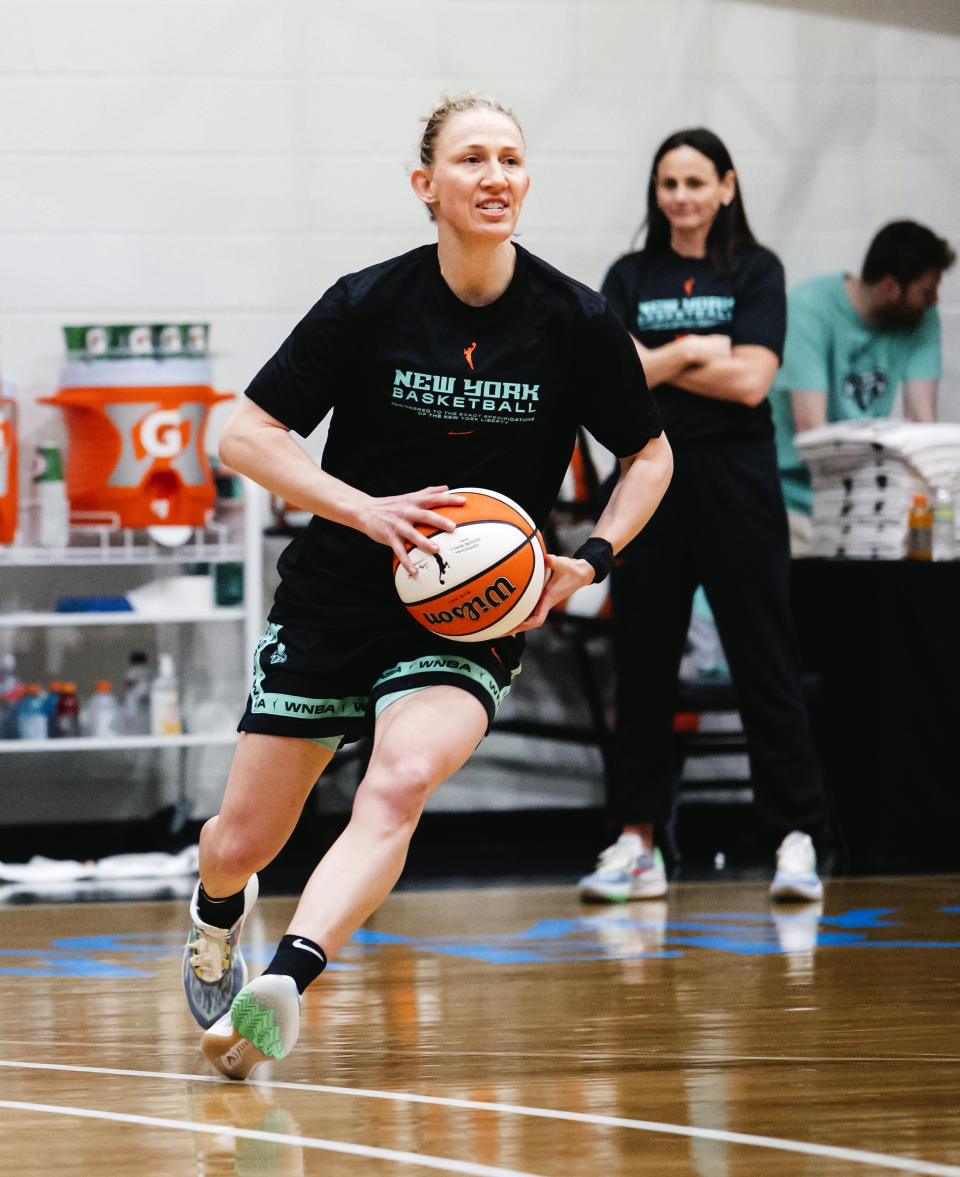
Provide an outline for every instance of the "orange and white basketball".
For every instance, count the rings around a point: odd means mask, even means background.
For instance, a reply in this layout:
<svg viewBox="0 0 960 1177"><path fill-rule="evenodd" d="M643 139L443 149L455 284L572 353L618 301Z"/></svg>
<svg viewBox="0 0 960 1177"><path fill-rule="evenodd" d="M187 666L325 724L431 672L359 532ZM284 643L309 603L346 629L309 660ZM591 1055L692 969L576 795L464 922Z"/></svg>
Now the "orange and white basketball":
<svg viewBox="0 0 960 1177"><path fill-rule="evenodd" d="M455 488L452 492L466 497L463 505L433 509L457 523L454 532L420 530L438 542L440 549L434 556L411 546L409 550L417 572L413 577L394 559L395 589L412 617L426 628L443 637L460 642L491 641L509 632L528 617L540 596L545 578L545 546L532 518L514 501L495 491L476 488Z"/></svg>

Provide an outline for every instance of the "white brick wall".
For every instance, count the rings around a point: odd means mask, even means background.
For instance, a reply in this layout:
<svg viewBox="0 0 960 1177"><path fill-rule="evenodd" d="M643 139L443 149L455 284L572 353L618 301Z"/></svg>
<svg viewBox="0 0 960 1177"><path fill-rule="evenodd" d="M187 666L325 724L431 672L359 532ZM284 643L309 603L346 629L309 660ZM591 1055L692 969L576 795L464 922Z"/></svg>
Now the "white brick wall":
<svg viewBox="0 0 960 1177"><path fill-rule="evenodd" d="M487 89L515 107L528 133L533 186L522 226L524 242L565 270L595 285L639 224L648 157L663 136L682 125L705 122L727 139L741 174L750 216L759 235L782 255L791 283L828 269L857 267L870 235L884 220L909 214L960 242L958 124L960 113L960 6L952 0L766 0L517 0L510 2L367 0L123 0L96 3L0 0L0 371L16 382L25 403L25 441L35 426L49 431L49 410L28 411L33 398L55 390L62 348L58 327L67 321L202 318L211 321L218 385L239 390L299 315L340 274L429 239L430 228L406 184L422 114L442 90ZM951 273L944 284L945 415L960 420L960 276Z"/></svg>
<svg viewBox="0 0 960 1177"><path fill-rule="evenodd" d="M608 265L627 247L640 221L649 156L664 136L684 125L707 124L725 137L740 171L749 215L759 236L783 257L791 284L833 268L857 269L872 232L889 218L912 215L960 245L960 2L946 0L383 0L0 0L0 373L19 387L25 448L60 425L54 410L33 403L56 390L63 353L60 326L67 322L210 321L217 387L239 392L303 312L337 276L431 239L431 229L406 180L423 114L442 91L486 89L515 108L527 133L533 186L522 224L524 244L582 281L598 285ZM943 282L945 365L943 416L960 421L960 270Z"/></svg>

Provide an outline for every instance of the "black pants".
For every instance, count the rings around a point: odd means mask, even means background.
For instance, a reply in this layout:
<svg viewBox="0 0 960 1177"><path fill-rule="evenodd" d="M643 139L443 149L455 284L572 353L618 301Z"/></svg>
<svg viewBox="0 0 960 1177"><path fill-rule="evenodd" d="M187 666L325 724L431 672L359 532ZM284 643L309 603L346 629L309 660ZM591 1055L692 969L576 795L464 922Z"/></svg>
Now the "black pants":
<svg viewBox="0 0 960 1177"><path fill-rule="evenodd" d="M612 579L617 680L615 741L610 776L609 816L618 824L645 822L666 825L672 817L677 783L677 764L673 730L678 672L696 587L703 583L732 676L748 746L756 808L773 834L797 828L814 832L825 820L825 805L821 769L813 744L802 688L789 597L790 569L787 524L772 442L703 443L676 448L673 482L649 525L623 553Z"/></svg>

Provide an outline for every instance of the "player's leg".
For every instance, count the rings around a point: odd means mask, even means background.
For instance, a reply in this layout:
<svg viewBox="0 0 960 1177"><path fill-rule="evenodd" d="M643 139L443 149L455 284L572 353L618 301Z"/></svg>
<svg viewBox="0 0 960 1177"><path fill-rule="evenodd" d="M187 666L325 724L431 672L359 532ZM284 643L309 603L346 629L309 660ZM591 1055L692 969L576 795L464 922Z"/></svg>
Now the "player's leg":
<svg viewBox="0 0 960 1177"><path fill-rule="evenodd" d="M795 830L805 836L788 843L787 849L801 841L806 865L796 873L806 898L816 898L822 892L809 835L820 833L827 815L821 768L814 744L803 691L797 643L789 601L789 559L787 526L772 445L754 443L731 448L713 457L715 466L704 502L722 505L703 534L704 583L734 682L751 761L751 777L758 811L778 841Z"/></svg>
<svg viewBox="0 0 960 1177"><path fill-rule="evenodd" d="M224 1013L247 979L247 970L238 943L243 924L256 900L258 891L257 872L274 859L293 831L310 790L330 760L334 751L309 740L240 732L220 812L205 824L200 834L199 881L190 904L191 928L183 955L182 974L188 1004L198 1023L206 1029Z"/></svg>
<svg viewBox="0 0 960 1177"><path fill-rule="evenodd" d="M251 690L240 725L241 733L220 813L206 824L200 838L200 881L191 904L192 929L183 958L183 979L190 1007L201 1026L208 1027L224 1013L247 979L236 945L242 923L257 898L257 871L273 859L292 832L309 791L344 738L353 739L364 733L370 674L357 654L358 635L338 630L329 634L269 622L254 654Z"/></svg>
<svg viewBox="0 0 960 1177"><path fill-rule="evenodd" d="M689 512L684 474L684 453L677 453L674 478L650 523L624 552L611 577L616 718L607 783L607 816L620 837L601 852L592 872L580 880L577 893L585 900L611 902L662 896L668 887L662 854L653 840L670 826L674 805L677 770L674 719L678 671L689 624L691 603L697 582L689 548Z"/></svg>
<svg viewBox="0 0 960 1177"><path fill-rule="evenodd" d="M359 926L376 910L397 881L405 863L409 843L426 802L435 788L463 765L483 737L490 717L479 699L458 687L440 684L396 698L378 717L369 765L358 787L349 824L315 869L301 897L295 915L267 971L239 993L231 1007L204 1035L203 1048L212 1065L230 1078L246 1078L255 1066L287 1055L299 1037L300 995Z"/></svg>
<svg viewBox="0 0 960 1177"><path fill-rule="evenodd" d="M328 955L335 955L351 935L380 904L393 887L403 870L409 844L426 802L437 786L462 767L480 742L487 727L487 715L478 700L455 686L435 686L407 696L390 705L377 720L370 764L357 790L349 824L310 877L289 930L322 944Z"/></svg>
<svg viewBox="0 0 960 1177"><path fill-rule="evenodd" d="M200 834L199 851L200 878L209 895L226 896L242 890L249 877L271 862L293 831L312 786L332 759L333 750L310 740L240 732L219 814L206 822Z"/></svg>

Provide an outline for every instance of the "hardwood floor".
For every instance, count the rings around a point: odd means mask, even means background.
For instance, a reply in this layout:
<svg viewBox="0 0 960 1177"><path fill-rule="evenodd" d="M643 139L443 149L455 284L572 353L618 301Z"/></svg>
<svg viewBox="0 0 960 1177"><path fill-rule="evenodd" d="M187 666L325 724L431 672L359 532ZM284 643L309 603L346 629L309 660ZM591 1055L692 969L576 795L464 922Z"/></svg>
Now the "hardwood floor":
<svg viewBox="0 0 960 1177"><path fill-rule="evenodd" d="M325 1177L443 1173L530 1177L822 1177L899 1172L960 1176L960 877L829 879L823 905L772 908L763 881L678 883L665 900L603 908L581 906L570 887L530 886L399 891L388 901L305 996L302 1034L295 1051L261 1082L231 1085L210 1072L180 989L179 958L184 934L185 901L0 906L0 1172L26 1177L66 1174ZM244 931L245 950L253 973L263 967L293 908L292 899L264 898Z"/></svg>

